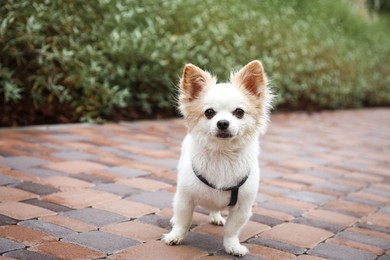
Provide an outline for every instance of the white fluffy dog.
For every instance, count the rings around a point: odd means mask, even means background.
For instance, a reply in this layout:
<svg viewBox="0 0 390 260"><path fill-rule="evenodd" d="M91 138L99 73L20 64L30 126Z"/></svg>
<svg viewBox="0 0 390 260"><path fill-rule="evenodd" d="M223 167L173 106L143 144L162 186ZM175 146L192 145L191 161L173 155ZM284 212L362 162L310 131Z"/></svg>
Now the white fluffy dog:
<svg viewBox="0 0 390 260"><path fill-rule="evenodd" d="M260 61L254 60L238 71L231 74L230 82L217 84L216 78L209 73L191 64L186 64L180 83L179 108L184 117L189 132L182 143L182 151L178 166L177 190L173 202L174 215L171 221L173 226L172 231L164 236L163 240L169 245L180 244L188 232L195 206L199 205L210 211L210 222L217 225L225 225L223 244L227 253L238 256L243 256L248 252L247 248L239 243L239 232L249 219L252 213L251 209L257 194L259 182L259 168L258 164L259 148L259 137L266 129L272 96L263 67ZM220 211L226 208L230 210L226 221L221 215Z"/></svg>

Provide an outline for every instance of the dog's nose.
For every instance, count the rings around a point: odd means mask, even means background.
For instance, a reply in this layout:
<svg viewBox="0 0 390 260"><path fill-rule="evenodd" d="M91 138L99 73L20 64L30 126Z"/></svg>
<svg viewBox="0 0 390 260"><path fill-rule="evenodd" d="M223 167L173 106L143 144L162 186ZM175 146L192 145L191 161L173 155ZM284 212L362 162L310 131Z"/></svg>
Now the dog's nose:
<svg viewBox="0 0 390 260"><path fill-rule="evenodd" d="M229 121L225 120L219 120L217 123L217 125L218 129L222 130L226 130L229 126Z"/></svg>

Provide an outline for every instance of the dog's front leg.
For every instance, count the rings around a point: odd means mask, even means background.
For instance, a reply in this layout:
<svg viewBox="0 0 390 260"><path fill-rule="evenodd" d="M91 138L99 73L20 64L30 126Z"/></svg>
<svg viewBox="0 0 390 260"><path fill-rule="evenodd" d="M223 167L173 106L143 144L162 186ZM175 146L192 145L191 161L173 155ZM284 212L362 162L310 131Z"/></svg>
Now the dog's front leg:
<svg viewBox="0 0 390 260"><path fill-rule="evenodd" d="M241 245L239 239L239 235L242 227L246 224L249 219L251 215L251 207L246 205L236 205L235 207L231 208L229 212L229 216L226 222L224 232L224 240L223 244L224 244L225 251L229 254L241 257L247 254L248 250L245 246Z"/></svg>
<svg viewBox="0 0 390 260"><path fill-rule="evenodd" d="M192 221L192 218L194 209L194 205L193 201L189 198L185 196L186 195L178 191L175 195L173 205L174 214L172 220L171 218L172 229L170 233L164 235L163 240L167 245L173 245L180 244L187 234Z"/></svg>

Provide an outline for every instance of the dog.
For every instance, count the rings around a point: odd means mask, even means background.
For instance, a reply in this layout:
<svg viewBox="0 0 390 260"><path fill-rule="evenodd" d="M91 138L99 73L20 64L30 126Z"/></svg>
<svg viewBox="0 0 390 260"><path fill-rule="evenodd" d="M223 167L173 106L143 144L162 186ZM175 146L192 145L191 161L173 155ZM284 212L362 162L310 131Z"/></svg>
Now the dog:
<svg viewBox="0 0 390 260"><path fill-rule="evenodd" d="M194 207L200 206L210 211L209 216L209 222L216 225L224 225L224 236L223 243L225 250L228 254L242 257L249 251L246 247L240 244L239 237L240 230L247 222L252 214L252 207L256 197L258 189L260 172L258 163L259 149L259 136L266 131L273 96L261 61L254 60L236 72L230 73L230 83L217 83L216 77L192 64L186 64L180 81L178 101L179 109L184 117L188 132L182 143L181 153L178 165L177 189L173 199L173 207L174 213L171 220L172 228L169 234L165 234L162 240L169 245L180 244L188 232L191 224ZM227 220L221 215L221 211L227 208L229 212Z"/></svg>

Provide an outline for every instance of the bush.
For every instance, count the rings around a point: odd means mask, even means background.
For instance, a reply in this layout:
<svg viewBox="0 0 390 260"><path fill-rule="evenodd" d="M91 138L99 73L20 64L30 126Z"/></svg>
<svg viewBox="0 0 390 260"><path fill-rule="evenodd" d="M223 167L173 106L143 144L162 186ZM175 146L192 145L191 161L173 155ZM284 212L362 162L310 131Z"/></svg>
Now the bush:
<svg viewBox="0 0 390 260"><path fill-rule="evenodd" d="M355 11L347 1L333 0L277 0L273 1L197 0L192 1L178 0L165 1L161 0L101 0L95 1L73 0L46 1L6 0L0 10L0 125L12 125L144 118L174 115L174 103L175 87L184 64L190 62L209 70L218 76L220 80L227 80L230 69L239 67L256 58L262 60L277 94L276 107L282 109L334 109L390 105L390 51L389 22L384 19L372 19Z"/></svg>

